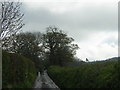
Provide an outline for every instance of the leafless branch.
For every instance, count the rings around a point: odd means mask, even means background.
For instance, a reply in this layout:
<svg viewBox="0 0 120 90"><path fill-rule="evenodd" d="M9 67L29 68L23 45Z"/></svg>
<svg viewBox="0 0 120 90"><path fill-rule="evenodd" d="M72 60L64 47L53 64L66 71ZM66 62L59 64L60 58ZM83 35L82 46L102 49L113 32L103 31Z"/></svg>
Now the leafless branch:
<svg viewBox="0 0 120 90"><path fill-rule="evenodd" d="M23 19L24 14L22 12L21 14L20 7L22 3L18 2L12 2L6 1L8 2L1 2L0 5L0 41L1 41L8 36L10 37L11 36L15 36L16 33L20 31L23 26L24 26Z"/></svg>

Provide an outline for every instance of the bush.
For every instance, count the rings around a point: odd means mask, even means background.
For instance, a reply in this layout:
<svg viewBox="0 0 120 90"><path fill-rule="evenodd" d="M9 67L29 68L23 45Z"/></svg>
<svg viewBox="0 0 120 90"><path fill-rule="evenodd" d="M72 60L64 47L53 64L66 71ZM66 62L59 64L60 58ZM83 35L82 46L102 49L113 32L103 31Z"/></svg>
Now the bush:
<svg viewBox="0 0 120 90"><path fill-rule="evenodd" d="M26 58L23 56L17 54L9 53L3 51L2 56L3 57L2 60L2 82L3 88L32 88L33 86L34 81L36 76L36 70L35 66L33 62L27 58Z"/></svg>

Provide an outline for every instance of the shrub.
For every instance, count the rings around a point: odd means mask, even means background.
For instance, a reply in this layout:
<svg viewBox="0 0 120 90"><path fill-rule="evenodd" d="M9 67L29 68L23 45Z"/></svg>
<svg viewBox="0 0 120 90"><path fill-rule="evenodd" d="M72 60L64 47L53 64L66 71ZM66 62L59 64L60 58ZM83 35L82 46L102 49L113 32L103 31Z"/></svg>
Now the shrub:
<svg viewBox="0 0 120 90"><path fill-rule="evenodd" d="M36 70L35 66L33 62L27 58L25 58L25 57L18 54L12 53L8 53L3 51L2 56L3 57L2 60L2 82L3 88L32 88L34 80L35 80L36 74Z"/></svg>

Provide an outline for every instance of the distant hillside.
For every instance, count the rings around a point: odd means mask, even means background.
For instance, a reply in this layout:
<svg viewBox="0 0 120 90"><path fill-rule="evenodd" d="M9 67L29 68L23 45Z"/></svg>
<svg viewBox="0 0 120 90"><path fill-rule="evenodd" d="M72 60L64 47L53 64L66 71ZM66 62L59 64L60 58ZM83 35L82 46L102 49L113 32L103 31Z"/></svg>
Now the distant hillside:
<svg viewBox="0 0 120 90"><path fill-rule="evenodd" d="M120 62L116 62L119 60L116 58L111 58L111 59L103 61L92 62L88 62L80 65L76 67L72 66L68 67L67 65L67 67L63 67L53 66L49 67L48 72L49 75L54 81L61 89L64 88L120 88Z"/></svg>
<svg viewBox="0 0 120 90"><path fill-rule="evenodd" d="M112 58L108 58L103 60L95 60L98 61L108 61L106 60L114 61L118 61L118 58L120 61L120 57L110 57ZM93 60L93 62L94 62L94 61Z"/></svg>
<svg viewBox="0 0 120 90"><path fill-rule="evenodd" d="M90 61L86 62L81 59L77 60L75 60L72 62L67 63L66 66L72 66L77 67L85 64L98 63L99 62L100 63L109 62L109 63L113 61L118 61L118 58L120 61L120 57L115 57L111 58L104 60L97 60L99 61L95 60L97 61L91 61L93 62Z"/></svg>
<svg viewBox="0 0 120 90"><path fill-rule="evenodd" d="M16 54L12 53L8 53L3 51L2 56L2 82L3 88L32 88L34 80L35 80L36 74L36 70L35 66L33 62L27 58L26 58L23 56Z"/></svg>
<svg viewBox="0 0 120 90"><path fill-rule="evenodd" d="M120 57L112 57L114 58L105 59L107 60L116 61L120 60Z"/></svg>

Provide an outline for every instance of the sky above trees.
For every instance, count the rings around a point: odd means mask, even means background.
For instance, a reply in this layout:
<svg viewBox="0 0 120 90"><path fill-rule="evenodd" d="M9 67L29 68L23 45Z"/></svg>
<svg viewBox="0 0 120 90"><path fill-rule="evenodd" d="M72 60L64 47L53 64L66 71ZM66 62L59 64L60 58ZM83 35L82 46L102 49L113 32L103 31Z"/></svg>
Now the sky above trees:
<svg viewBox="0 0 120 90"><path fill-rule="evenodd" d="M20 0L23 1L22 10L25 15L24 18L24 23L27 24L23 27L23 31L30 31L34 32L36 31L45 32L47 27L50 25L54 25L57 27L58 27L64 31L70 36L75 39L75 43L77 43L78 44L80 48L77 52L77 57L78 57L84 60L87 58L90 60L97 60L104 59L116 56L118 56L118 0L28 0Z"/></svg>

